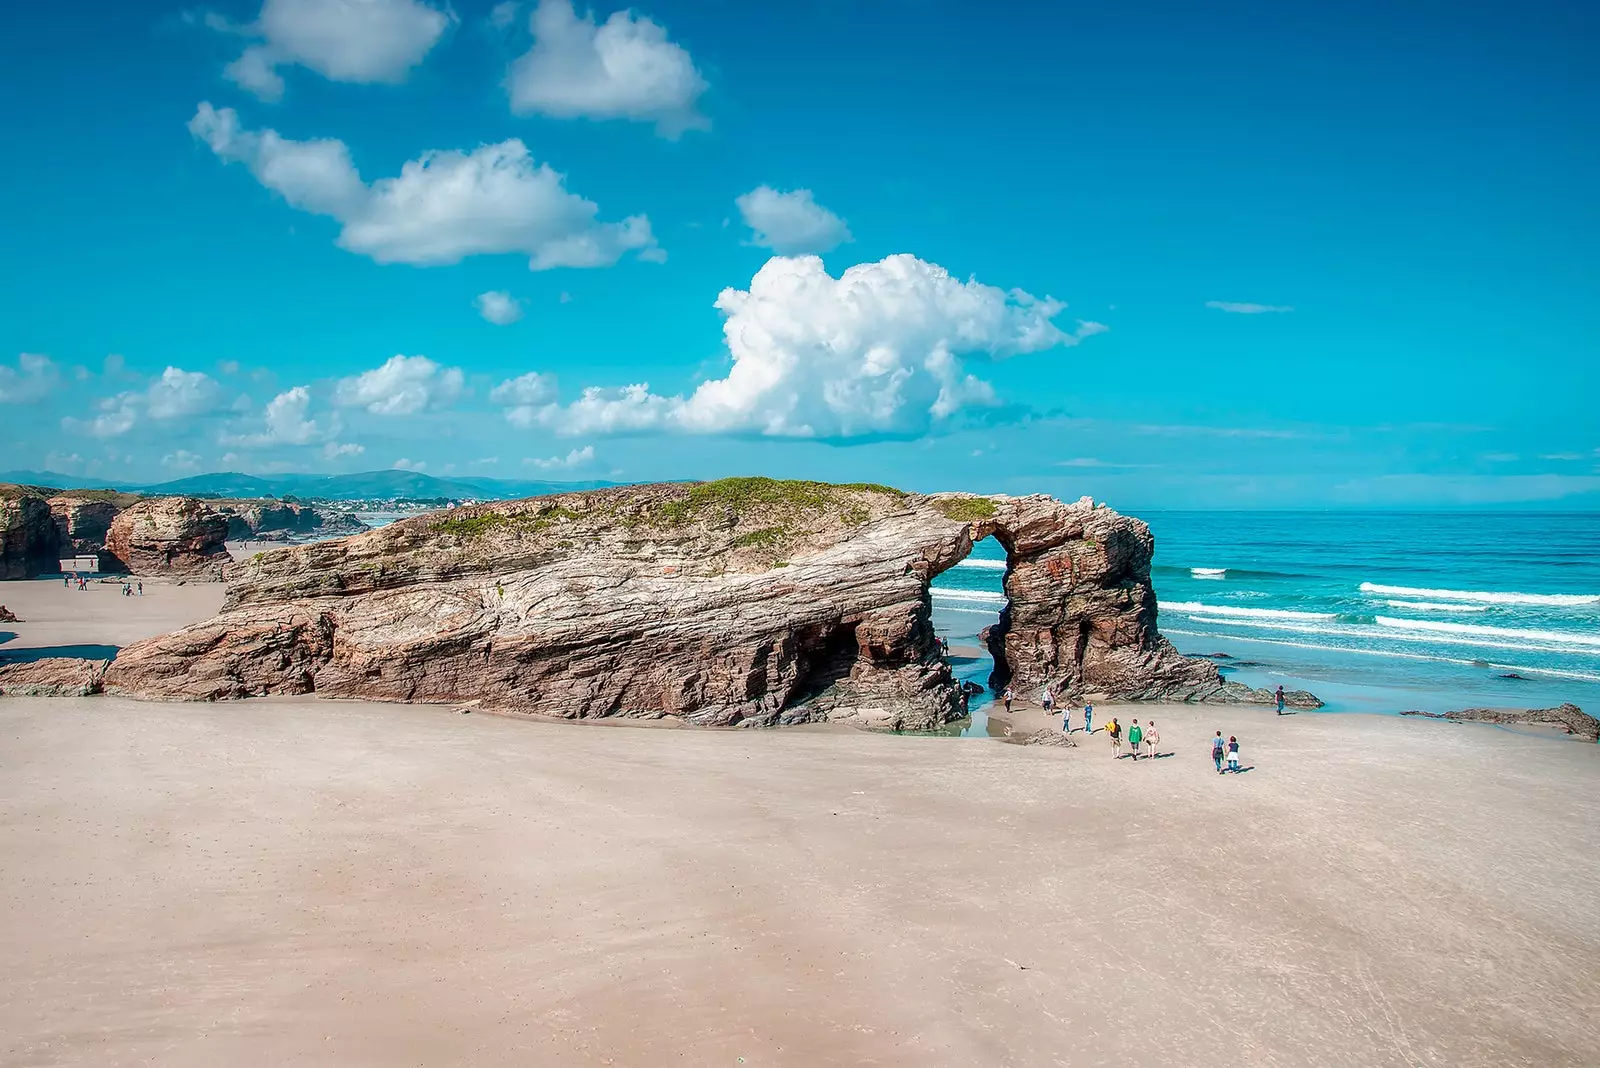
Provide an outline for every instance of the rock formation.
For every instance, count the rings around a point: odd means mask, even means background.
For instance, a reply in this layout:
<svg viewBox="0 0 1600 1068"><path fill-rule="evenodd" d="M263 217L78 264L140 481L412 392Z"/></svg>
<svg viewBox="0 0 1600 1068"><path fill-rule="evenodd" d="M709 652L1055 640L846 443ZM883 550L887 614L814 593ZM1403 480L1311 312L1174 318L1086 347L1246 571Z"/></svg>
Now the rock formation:
<svg viewBox="0 0 1600 1068"><path fill-rule="evenodd" d="M215 501L215 508L227 517L229 539L256 539L265 534L279 533L319 536L345 536L369 530L368 525L350 513L302 503L276 500Z"/></svg>
<svg viewBox="0 0 1600 1068"><path fill-rule="evenodd" d="M22 487L0 486L0 579L24 579L59 570L58 537L49 506L43 497Z"/></svg>
<svg viewBox="0 0 1600 1068"><path fill-rule="evenodd" d="M50 498L48 503L57 531L61 555L86 555L98 553L103 549L112 522L123 507L113 500L92 498L69 494L61 494Z"/></svg>
<svg viewBox="0 0 1600 1068"><path fill-rule="evenodd" d="M138 575L175 575L202 578L220 578L222 566L232 560L224 545L227 533L227 519L200 501L190 498L163 497L143 500L118 514L112 522L106 538L105 550L117 568Z"/></svg>
<svg viewBox="0 0 1600 1068"><path fill-rule="evenodd" d="M0 696L79 697L101 692L101 681L110 662L105 660L64 657L47 657L34 660L11 663L0 662Z"/></svg>
<svg viewBox="0 0 1600 1068"><path fill-rule="evenodd" d="M732 479L713 483L624 487L472 506L404 521L352 538L275 551L232 564L225 610L215 618L123 649L105 676L106 691L142 697L212 700L278 693L449 703L567 717L671 715L703 725L762 725L826 719L897 729L931 729L959 716L962 701L930 625L929 580L967 556L975 539L994 534L1011 554L1005 585L1013 603L992 642L1013 681L1122 698L1241 699L1210 662L1183 657L1156 632L1156 601L1148 579L1152 542L1147 526L1085 500L1068 505L1047 497L916 496L877 486Z"/></svg>
<svg viewBox="0 0 1600 1068"><path fill-rule="evenodd" d="M1520 710L1516 709L1472 708L1441 713L1432 713L1408 709L1400 714L1456 721L1471 721L1505 725L1526 723L1558 726L1572 734L1600 741L1600 719L1585 713L1576 705L1565 703L1553 708Z"/></svg>

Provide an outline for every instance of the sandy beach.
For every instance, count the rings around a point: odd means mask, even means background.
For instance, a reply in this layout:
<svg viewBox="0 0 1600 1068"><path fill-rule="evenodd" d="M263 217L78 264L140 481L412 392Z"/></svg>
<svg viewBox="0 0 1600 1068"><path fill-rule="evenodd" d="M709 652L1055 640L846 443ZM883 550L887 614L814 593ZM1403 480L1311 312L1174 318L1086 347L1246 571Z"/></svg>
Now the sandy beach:
<svg viewBox="0 0 1600 1068"><path fill-rule="evenodd" d="M0 1047L4 1064L963 1065L1579 1066L1600 1063L1592 1015L1600 1002L1600 833L1589 810L1600 791L1600 747L1540 733L1365 715L1276 715L1262 709L1125 706L1100 712L1158 720L1167 758L1117 762L1100 734L1075 749L822 730L637 730L530 721L429 707L295 699L188 705L101 699L0 698ZM125 642L211 610L223 587L147 585L144 600L12 582L2 598L25 620L7 646ZM1217 728L1240 736L1247 774L1216 776L1204 740Z"/></svg>

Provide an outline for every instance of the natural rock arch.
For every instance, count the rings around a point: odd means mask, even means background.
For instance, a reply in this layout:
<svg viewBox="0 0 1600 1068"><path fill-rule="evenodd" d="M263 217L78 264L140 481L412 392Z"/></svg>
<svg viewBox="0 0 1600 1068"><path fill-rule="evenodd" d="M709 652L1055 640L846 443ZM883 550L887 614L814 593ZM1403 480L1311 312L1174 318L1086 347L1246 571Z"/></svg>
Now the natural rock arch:
<svg viewBox="0 0 1600 1068"><path fill-rule="evenodd" d="M210 700L289 692L389 700L460 703L557 716L678 716L691 723L765 725L827 718L896 729L931 729L961 715L962 702L934 638L928 584L967 555L975 541L993 533L1011 555L1005 582L1012 604L992 647L1018 684L1126 698L1239 699L1210 662L1183 657L1156 632L1149 528L1086 499L1068 505L1045 496L912 495L885 487L735 479L712 483L637 486L471 506L331 542L272 551L230 566L228 601L219 617L125 649L104 677L106 690L137 696Z"/></svg>

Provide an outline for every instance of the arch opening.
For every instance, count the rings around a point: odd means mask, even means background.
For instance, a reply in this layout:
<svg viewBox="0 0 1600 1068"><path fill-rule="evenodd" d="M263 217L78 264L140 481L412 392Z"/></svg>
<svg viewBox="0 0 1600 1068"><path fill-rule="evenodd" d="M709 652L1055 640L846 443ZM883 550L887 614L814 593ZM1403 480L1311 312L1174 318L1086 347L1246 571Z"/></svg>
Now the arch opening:
<svg viewBox="0 0 1600 1068"><path fill-rule="evenodd" d="M1008 548L992 535L975 542L968 556L933 577L929 587L932 625L945 650L944 657L956 682L970 695L967 702L968 718L952 724L954 734L979 737L1004 735L1004 727L997 722L991 724L988 713L1007 681L1008 670L1003 656L994 655L1001 647L1010 605L1004 582L1009 566Z"/></svg>

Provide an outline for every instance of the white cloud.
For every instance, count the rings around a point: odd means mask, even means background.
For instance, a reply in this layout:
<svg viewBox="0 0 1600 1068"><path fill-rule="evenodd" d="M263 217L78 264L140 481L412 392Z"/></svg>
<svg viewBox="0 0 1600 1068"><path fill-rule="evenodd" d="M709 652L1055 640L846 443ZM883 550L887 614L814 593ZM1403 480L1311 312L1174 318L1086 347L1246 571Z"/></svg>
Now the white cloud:
<svg viewBox="0 0 1600 1068"><path fill-rule="evenodd" d="M518 4L515 0L503 0L492 7L488 17L489 23L496 29L504 29L510 26L516 17Z"/></svg>
<svg viewBox="0 0 1600 1068"><path fill-rule="evenodd" d="M264 0L256 22L240 26L215 13L206 13L203 22L213 30L254 40L225 70L223 75L264 101L281 99L285 84L277 68L284 65L301 65L334 81L350 83L399 83L423 60L455 17L419 0Z"/></svg>
<svg viewBox="0 0 1600 1068"><path fill-rule="evenodd" d="M189 372L170 365L143 390L124 392L98 402L100 414L90 421L70 417L63 418L61 426L68 431L103 438L116 437L128 432L144 417L161 422L203 415L219 410L223 405L223 393L218 383L202 372Z"/></svg>
<svg viewBox="0 0 1600 1068"><path fill-rule="evenodd" d="M709 128L709 122L695 110L696 100L708 87L686 50L668 39L665 29L647 16L627 10L615 12L601 25L590 12L579 18L569 0L541 0L529 21L535 40L531 49L512 64L507 81L512 110L518 114L539 113L558 118L624 119L653 122L659 135L674 139L687 130Z"/></svg>
<svg viewBox="0 0 1600 1068"><path fill-rule="evenodd" d="M1268 313L1285 313L1294 311L1294 307L1242 302L1216 301L1206 301L1205 307L1230 313L1250 315Z"/></svg>
<svg viewBox="0 0 1600 1068"><path fill-rule="evenodd" d="M421 461L412 461L406 458L399 458L392 465L393 469L410 471L415 472L423 472L426 468L426 463Z"/></svg>
<svg viewBox="0 0 1600 1068"><path fill-rule="evenodd" d="M335 459L346 456L358 456L365 452L363 445L352 443L341 443L330 441L324 447L322 451L325 459Z"/></svg>
<svg viewBox="0 0 1600 1068"><path fill-rule="evenodd" d="M587 465L594 460L594 450L592 446L585 446L581 449L575 448L563 457L537 458L526 458L524 463L542 470L568 470Z"/></svg>
<svg viewBox="0 0 1600 1068"><path fill-rule="evenodd" d="M184 449L179 449L167 454L161 460L162 465L178 470L194 470L198 469L201 458L198 454Z"/></svg>
<svg viewBox="0 0 1600 1068"><path fill-rule="evenodd" d="M27 403L41 399L54 389L59 380L59 370L55 362L43 355L22 352L18 357L16 369L0 364L0 403Z"/></svg>
<svg viewBox="0 0 1600 1068"><path fill-rule="evenodd" d="M825 252L853 239L848 227L842 219L815 201L811 190L805 188L785 193L763 185L735 199L743 220L753 232L751 243L784 254Z"/></svg>
<svg viewBox="0 0 1600 1068"><path fill-rule="evenodd" d="M565 190L563 175L544 164L536 164L520 139L481 146L469 153L453 150L430 151L403 165L399 176L364 184L344 143L335 139L294 141L269 130L243 130L233 109L201 104L187 128L223 161L244 163L258 180L300 210L331 217L343 225L337 244L379 262L424 266L452 264L474 254L527 254L531 269L609 266L629 250L639 250L642 258L657 251L648 218L637 214L614 224L597 221L598 205Z"/></svg>
<svg viewBox="0 0 1600 1068"><path fill-rule="evenodd" d="M1066 306L1055 300L954 279L940 266L903 254L849 268L837 280L828 275L818 257L772 258L755 275L748 291L725 289L715 304L725 315L724 334L733 365L726 377L704 382L688 397L655 395L644 382L619 389L588 388L569 406L546 405L536 411L537 421L566 434L607 433L660 428L697 433L736 432L833 440L919 435L964 408L994 405L993 388L965 370L960 357L998 358L1075 344L1095 328L1069 334L1052 321Z"/></svg>
<svg viewBox="0 0 1600 1068"><path fill-rule="evenodd" d="M464 377L460 368L445 368L424 356L395 355L378 367L340 381L337 390L337 400L343 406L362 407L374 414L388 416L410 415L431 407L442 407L456 399L462 392Z"/></svg>
<svg viewBox="0 0 1600 1068"><path fill-rule="evenodd" d="M487 291L477 296L474 303L483 319L495 325L509 325L523 318L522 302L505 291Z"/></svg>
<svg viewBox="0 0 1600 1068"><path fill-rule="evenodd" d="M557 394L555 377L531 372L502 382L490 391L490 401L506 406L506 417L512 424L525 429L532 427L539 421L541 413L554 402Z"/></svg>

